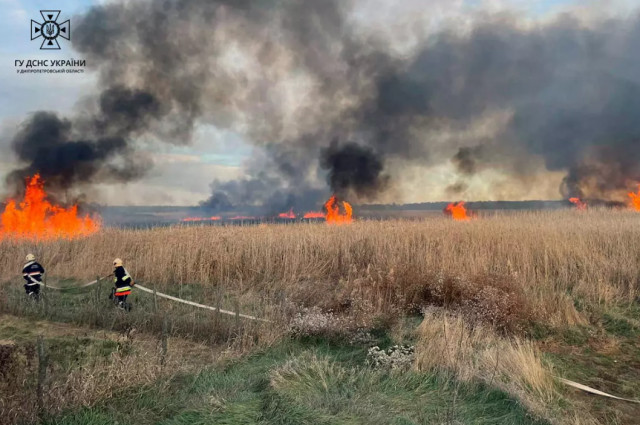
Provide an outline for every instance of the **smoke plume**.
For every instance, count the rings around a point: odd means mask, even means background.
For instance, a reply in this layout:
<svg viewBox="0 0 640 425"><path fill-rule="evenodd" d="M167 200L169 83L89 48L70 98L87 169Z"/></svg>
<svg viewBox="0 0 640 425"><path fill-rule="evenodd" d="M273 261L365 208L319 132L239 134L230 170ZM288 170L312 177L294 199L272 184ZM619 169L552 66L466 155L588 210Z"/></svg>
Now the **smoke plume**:
<svg viewBox="0 0 640 425"><path fill-rule="evenodd" d="M37 170L63 188L85 181L133 180L145 173L129 159L136 151L136 139L143 135L170 143L188 143L196 126L209 125L239 133L260 155L247 163L245 176L237 181L212 183L212 197L202 205L219 211L243 207L272 210L319 203L332 191L355 200L374 200L401 182L403 169L410 165L426 168L449 163L458 174L448 185L452 191L464 190L467 179L488 169L513 177L513 184L527 186L530 176L545 170L566 173L559 195L617 200L640 180L640 56L635 53L640 43L640 19L638 15L587 22L569 14L533 23L513 14L470 14L466 27L444 26L436 32L416 30L414 47L401 51L393 34L375 35L358 25L353 17L359 1L160 0L101 4L78 17L73 41L74 47L99 74L99 88L93 99L95 110L67 119L41 112L28 119L12 145L25 166L11 174L12 180ZM508 117L493 122L490 116Z"/></svg>
<svg viewBox="0 0 640 425"><path fill-rule="evenodd" d="M51 112L37 112L24 122L12 141L12 147L19 160L26 164L23 168L14 170L6 178L16 188L22 187L25 178L38 172L47 183L47 187L53 192L66 190L78 184L86 185L97 180L125 182L136 179L143 175L149 164L130 150L128 139L146 128L148 120L152 117L158 116L159 106L151 94L121 87L114 87L103 92L100 98L98 111L88 119L72 121L62 118Z"/></svg>
<svg viewBox="0 0 640 425"><path fill-rule="evenodd" d="M373 196L385 188L388 181L387 176L381 175L384 166L381 161L371 148L361 146L351 143L339 147L334 143L322 152L321 167L328 170L328 180L332 191L342 197L355 196L360 198Z"/></svg>

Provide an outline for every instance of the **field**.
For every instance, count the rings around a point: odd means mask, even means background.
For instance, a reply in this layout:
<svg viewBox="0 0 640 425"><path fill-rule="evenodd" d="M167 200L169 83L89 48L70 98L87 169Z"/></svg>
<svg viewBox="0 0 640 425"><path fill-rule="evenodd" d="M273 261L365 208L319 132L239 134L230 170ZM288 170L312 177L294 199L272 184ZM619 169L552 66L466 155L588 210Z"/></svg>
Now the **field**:
<svg viewBox="0 0 640 425"><path fill-rule="evenodd" d="M320 223L275 224L240 227L175 227L146 230L105 229L86 239L46 242L0 241L1 311L0 332L0 422L67 424L155 423L172 424L222 423L231 424L432 424L633 424L640 415L640 405L589 395L559 384L560 376L627 398L640 398L640 284L640 215L631 211L595 210L585 211L523 212L485 215L465 223L435 216L419 220L357 221L350 225L330 226ZM181 305L137 291L132 297L134 310L128 314L113 309L106 298L111 283L106 279L88 289L73 289L77 285L109 274L114 257L121 257L137 283L178 297L270 320L258 322ZM70 288L65 291L47 290L45 299L35 305L24 300L19 274L25 254L32 250L47 269L47 284ZM43 334L48 360L39 379L36 337Z"/></svg>

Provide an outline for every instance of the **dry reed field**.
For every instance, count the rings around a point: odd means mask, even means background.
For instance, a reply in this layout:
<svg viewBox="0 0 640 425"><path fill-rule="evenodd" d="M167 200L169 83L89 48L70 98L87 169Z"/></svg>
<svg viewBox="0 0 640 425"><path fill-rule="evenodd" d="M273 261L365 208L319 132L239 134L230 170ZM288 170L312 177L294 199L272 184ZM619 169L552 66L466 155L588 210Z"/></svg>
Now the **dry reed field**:
<svg viewBox="0 0 640 425"><path fill-rule="evenodd" d="M392 305L407 308L424 304L473 303L469 307L501 308L495 314L531 315L556 325L580 323L585 320L574 308L573 297L593 305L632 304L638 294L640 271L640 216L631 212L602 211L578 212L572 211L498 214L467 222L454 222L445 218L435 218L418 221L365 221L346 226L328 226L320 224L267 225L240 227L176 227L147 230L107 229L86 239L35 243L1 241L0 273L7 278L19 273L25 252L33 250L46 267L48 276L88 280L110 273L112 258L121 257L136 280L156 284L160 290L175 289L188 284L198 284L207 287L221 286L232 291L272 294L280 290L296 296L311 305L327 303L327 298L346 296L363 298L382 311Z"/></svg>
<svg viewBox="0 0 640 425"><path fill-rule="evenodd" d="M372 329L385 329L395 342L409 341L416 349L411 355L411 373L444 373L459 384L476 383L501 390L518 401L535 417L544 422L563 424L632 423L640 412L634 405L611 401L603 402L559 385L553 376L566 375L634 399L637 395L640 367L637 363L640 311L637 307L640 272L640 215L630 211L592 210L487 214L468 222L457 222L440 216L421 220L357 221L350 225L332 226L316 223L276 224L249 226L181 226L143 230L105 229L88 238L37 243L0 240L0 272L6 285L14 284L26 252L33 251L46 267L49 282L71 279L82 283L110 273L112 259L119 256L136 281L167 293L211 305L217 305L271 319L279 325L233 328L215 343L226 343L244 333L241 353L272 345L282 338L316 336L352 339ZM182 325L183 337L195 337L198 321L209 321L202 313L174 310L165 303L167 310L192 321ZM290 366L286 375L278 374L271 390L278 392L287 381L283 376L301 378ZM317 367L349 374L331 363L314 358ZM158 331L148 317L135 323L145 330ZM269 329L269 336L258 342L260 334ZM211 328L202 328L201 335L212 332Z"/></svg>

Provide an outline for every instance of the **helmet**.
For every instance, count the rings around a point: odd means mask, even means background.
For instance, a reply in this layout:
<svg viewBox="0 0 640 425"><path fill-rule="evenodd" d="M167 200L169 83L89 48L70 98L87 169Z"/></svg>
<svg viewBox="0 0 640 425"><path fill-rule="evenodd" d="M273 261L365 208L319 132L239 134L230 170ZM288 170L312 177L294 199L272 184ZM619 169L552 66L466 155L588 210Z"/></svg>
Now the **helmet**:
<svg viewBox="0 0 640 425"><path fill-rule="evenodd" d="M123 265L123 263L122 259L118 258L116 258L113 263L115 267L118 267Z"/></svg>
<svg viewBox="0 0 640 425"><path fill-rule="evenodd" d="M35 255L31 253L30 253L26 255L26 261L35 261Z"/></svg>

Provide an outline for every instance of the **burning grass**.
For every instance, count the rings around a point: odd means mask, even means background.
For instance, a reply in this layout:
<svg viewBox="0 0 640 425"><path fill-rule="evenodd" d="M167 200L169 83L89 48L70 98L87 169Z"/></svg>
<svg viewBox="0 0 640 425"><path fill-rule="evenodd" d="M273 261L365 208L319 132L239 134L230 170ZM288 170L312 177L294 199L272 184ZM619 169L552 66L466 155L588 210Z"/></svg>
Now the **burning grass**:
<svg viewBox="0 0 640 425"><path fill-rule="evenodd" d="M633 192L629 192L628 194L629 198L629 207L635 211L640 211L640 185L637 193Z"/></svg>
<svg viewBox="0 0 640 425"><path fill-rule="evenodd" d="M14 199L9 199L0 217L0 239L7 238L41 240L65 238L70 239L87 236L95 233L101 228L100 218L78 215L78 205L73 205L67 208L55 205L48 201L43 182L40 176L37 174L27 180L24 198L20 203Z"/></svg>
<svg viewBox="0 0 640 425"><path fill-rule="evenodd" d="M455 202L448 205L445 208L443 212L448 216L457 221L467 221L471 219L471 215L467 211L464 200L459 202Z"/></svg>
<svg viewBox="0 0 640 425"><path fill-rule="evenodd" d="M352 216L353 212L352 207L349 203L345 201L340 201L334 194L324 205L326 212L326 222L329 224L348 224L352 222Z"/></svg>
<svg viewBox="0 0 640 425"><path fill-rule="evenodd" d="M577 210L581 210L582 211L586 210L588 206L586 202L583 202L580 198L574 197L568 199L574 205Z"/></svg>

